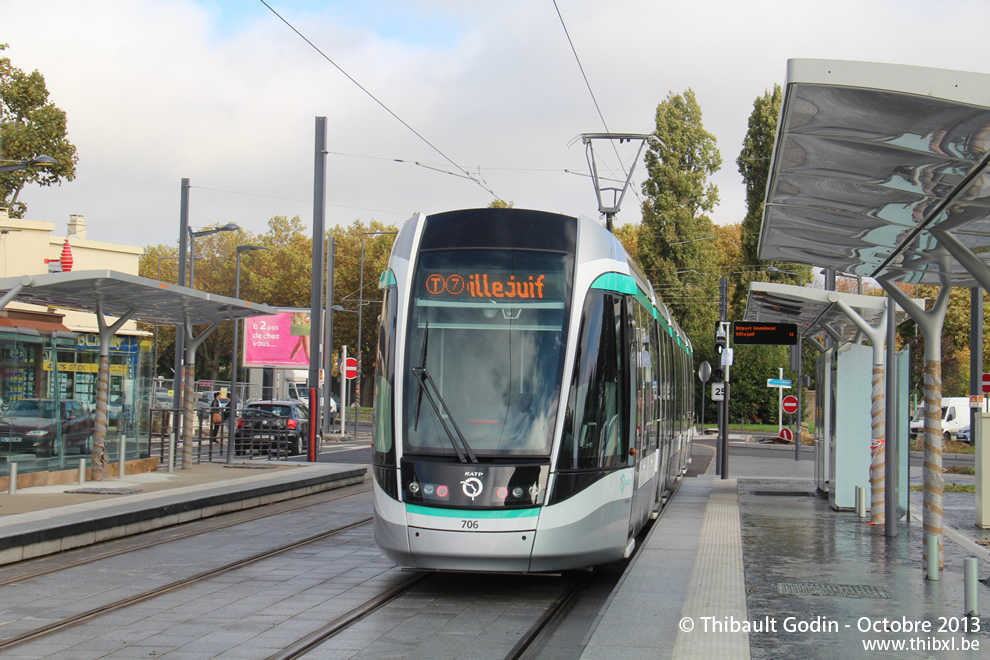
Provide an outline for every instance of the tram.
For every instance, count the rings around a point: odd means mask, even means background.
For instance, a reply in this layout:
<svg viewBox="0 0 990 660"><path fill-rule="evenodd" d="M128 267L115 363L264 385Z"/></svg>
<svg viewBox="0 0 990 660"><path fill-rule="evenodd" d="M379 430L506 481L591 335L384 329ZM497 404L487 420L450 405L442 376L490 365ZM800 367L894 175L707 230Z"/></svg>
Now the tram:
<svg viewBox="0 0 990 660"><path fill-rule="evenodd" d="M411 217L400 230L379 285L383 293L376 361L373 454L375 536L378 546L397 564L424 569L511 572L545 572L593 566L630 556L637 534L659 508L688 464L693 433L692 346L619 241L594 220L512 208L463 210Z"/></svg>

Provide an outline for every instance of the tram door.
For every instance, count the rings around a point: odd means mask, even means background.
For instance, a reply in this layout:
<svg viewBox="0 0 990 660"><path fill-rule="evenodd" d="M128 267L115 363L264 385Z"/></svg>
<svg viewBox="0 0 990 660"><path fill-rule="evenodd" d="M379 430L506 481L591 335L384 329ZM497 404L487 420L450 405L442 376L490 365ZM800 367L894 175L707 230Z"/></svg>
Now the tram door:
<svg viewBox="0 0 990 660"><path fill-rule="evenodd" d="M650 332L653 316L633 298L627 298L628 321L625 325L627 332L626 340L629 353L631 400L633 407L631 414L633 429L631 447L634 451L633 458L634 470L632 503L630 521L630 534L634 533L644 525L651 510L655 485L651 478L656 468L649 469L656 457L650 440L653 419L652 358L650 351Z"/></svg>

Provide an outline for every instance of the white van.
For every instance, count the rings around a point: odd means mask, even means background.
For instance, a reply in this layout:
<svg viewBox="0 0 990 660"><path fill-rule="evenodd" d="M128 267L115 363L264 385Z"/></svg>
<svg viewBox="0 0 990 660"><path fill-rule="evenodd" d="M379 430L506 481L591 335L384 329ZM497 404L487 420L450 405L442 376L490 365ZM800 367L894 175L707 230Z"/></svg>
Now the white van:
<svg viewBox="0 0 990 660"><path fill-rule="evenodd" d="M970 426L969 397L946 397L941 400L942 416L942 427L944 440L955 440L958 433L962 430L968 431ZM913 438L923 433L924 421L924 406L920 405L910 423L910 433Z"/></svg>

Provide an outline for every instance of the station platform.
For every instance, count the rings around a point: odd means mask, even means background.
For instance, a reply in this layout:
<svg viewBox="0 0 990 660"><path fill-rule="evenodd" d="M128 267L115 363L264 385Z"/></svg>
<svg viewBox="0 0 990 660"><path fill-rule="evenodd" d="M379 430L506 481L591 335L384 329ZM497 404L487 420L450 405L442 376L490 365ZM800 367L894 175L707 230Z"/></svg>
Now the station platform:
<svg viewBox="0 0 990 660"><path fill-rule="evenodd" d="M367 477L367 466L321 463L266 462L198 463L190 470L145 472L99 482L89 481L82 485L64 485L21 488L14 494L0 493L0 565L7 564L233 511L249 508L361 482Z"/></svg>
<svg viewBox="0 0 990 660"><path fill-rule="evenodd" d="M898 521L897 536L888 538L882 525L872 525L852 512L833 510L815 490L812 459L795 461L792 447L766 446L746 457L730 454L729 480L715 477L713 460L703 475L684 477L676 496L654 527L584 641L583 659L729 658L766 658L985 657L990 645L990 588L979 583L980 618L964 617L963 559L977 556L981 580L990 575L990 532L975 527L975 496L970 494L945 493L944 569L938 581L927 581L923 562L920 493L912 497L910 520ZM920 483L920 471L912 471L912 481Z"/></svg>

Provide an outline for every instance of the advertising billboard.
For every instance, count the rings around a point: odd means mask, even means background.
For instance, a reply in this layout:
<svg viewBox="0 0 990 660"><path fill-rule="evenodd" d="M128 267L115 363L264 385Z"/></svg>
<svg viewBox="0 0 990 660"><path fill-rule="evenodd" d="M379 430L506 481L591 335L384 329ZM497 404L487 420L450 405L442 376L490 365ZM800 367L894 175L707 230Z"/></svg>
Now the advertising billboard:
<svg viewBox="0 0 990 660"><path fill-rule="evenodd" d="M309 309L280 308L278 315L247 318L244 322L244 334L243 367L267 367L308 368L310 360L310 337L311 321Z"/></svg>

